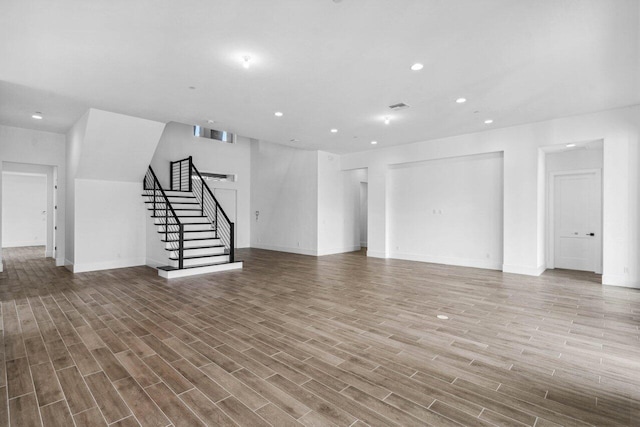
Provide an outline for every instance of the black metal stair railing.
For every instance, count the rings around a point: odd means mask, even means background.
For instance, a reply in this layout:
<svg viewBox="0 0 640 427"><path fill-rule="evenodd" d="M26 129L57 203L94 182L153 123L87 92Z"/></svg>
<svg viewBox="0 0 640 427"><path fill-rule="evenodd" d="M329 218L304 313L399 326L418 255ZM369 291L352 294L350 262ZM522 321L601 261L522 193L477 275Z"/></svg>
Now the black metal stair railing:
<svg viewBox="0 0 640 427"><path fill-rule="evenodd" d="M161 186L151 166L150 165L143 181L143 190L145 195L152 206L153 215L154 220L158 220L163 228L164 240L169 247L169 249L178 253L178 268L182 269L184 265L184 224L181 223L179 218L176 214L167 196Z"/></svg>
<svg viewBox="0 0 640 427"><path fill-rule="evenodd" d="M231 222L200 173L193 164L192 157L173 162L171 162L171 189L177 191L190 191L197 199L201 207L201 214L207 217L212 225L215 233L215 238L219 238L229 256L229 262L234 262L235 258L235 224ZM184 178L188 176L188 181Z"/></svg>
<svg viewBox="0 0 640 427"><path fill-rule="evenodd" d="M191 191L191 169L192 159L191 157L178 161L170 162L170 189L174 191Z"/></svg>

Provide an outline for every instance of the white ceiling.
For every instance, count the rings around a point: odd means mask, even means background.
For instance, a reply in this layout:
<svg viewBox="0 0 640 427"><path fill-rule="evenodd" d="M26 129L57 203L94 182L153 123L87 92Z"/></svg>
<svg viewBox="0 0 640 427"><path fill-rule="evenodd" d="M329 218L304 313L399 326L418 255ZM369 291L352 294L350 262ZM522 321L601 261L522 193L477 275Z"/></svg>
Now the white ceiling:
<svg viewBox="0 0 640 427"><path fill-rule="evenodd" d="M90 107L157 120L207 125L206 120L216 120L212 127L263 140L340 153L373 149L369 142L376 139L381 147L619 107L640 103L640 13L639 0L344 0L338 3L331 0L164 0L0 0L0 124L64 132ZM411 105L407 110L392 113L387 106L401 101ZM252 56L252 67L246 70L240 65L243 54ZM44 112L45 119L37 122L29 117L36 111ZM417 61L426 66L416 73L408 68ZM467 97L468 103L456 104L457 97ZM383 116L391 116L392 124L384 125ZM281 119L274 116L275 110L285 112ZM482 123L491 117L493 125Z"/></svg>

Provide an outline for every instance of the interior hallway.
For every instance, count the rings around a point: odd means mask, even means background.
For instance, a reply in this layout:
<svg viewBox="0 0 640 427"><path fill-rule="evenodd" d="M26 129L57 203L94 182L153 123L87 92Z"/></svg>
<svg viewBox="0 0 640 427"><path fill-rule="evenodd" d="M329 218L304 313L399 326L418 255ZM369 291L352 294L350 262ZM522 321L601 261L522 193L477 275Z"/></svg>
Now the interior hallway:
<svg viewBox="0 0 640 427"><path fill-rule="evenodd" d="M7 425L77 425L278 425L530 425L632 425L640 419L640 291L601 286L597 275L564 271L549 272L540 277L512 275L494 271L364 257L357 253L314 257L251 249L239 250L238 257L246 261L244 270L165 281L153 269L142 267L74 274L42 257L40 248L5 249L5 270L0 276L4 360L0 364L0 426ZM437 319L438 313L449 316L448 320Z"/></svg>

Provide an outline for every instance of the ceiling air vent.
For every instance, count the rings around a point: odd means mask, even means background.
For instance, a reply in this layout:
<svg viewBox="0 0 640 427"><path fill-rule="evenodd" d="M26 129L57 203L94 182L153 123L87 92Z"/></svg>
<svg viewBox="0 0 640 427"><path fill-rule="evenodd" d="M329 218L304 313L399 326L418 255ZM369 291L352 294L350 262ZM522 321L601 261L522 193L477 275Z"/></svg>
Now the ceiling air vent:
<svg viewBox="0 0 640 427"><path fill-rule="evenodd" d="M404 103L398 103L389 106L390 109L395 111L405 109L409 107L410 106Z"/></svg>
<svg viewBox="0 0 640 427"><path fill-rule="evenodd" d="M206 128L196 125L193 128L194 136L215 140L227 143L235 143L235 135L229 132Z"/></svg>

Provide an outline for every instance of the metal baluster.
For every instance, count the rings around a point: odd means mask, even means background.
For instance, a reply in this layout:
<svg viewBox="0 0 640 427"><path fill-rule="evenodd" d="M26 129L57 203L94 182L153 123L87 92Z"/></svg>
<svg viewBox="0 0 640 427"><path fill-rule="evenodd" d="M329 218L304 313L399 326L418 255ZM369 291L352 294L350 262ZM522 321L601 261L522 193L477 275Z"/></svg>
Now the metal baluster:
<svg viewBox="0 0 640 427"><path fill-rule="evenodd" d="M215 237L217 240L218 236L218 230L219 226L218 221L218 205L216 201L215 206Z"/></svg>
<svg viewBox="0 0 640 427"><path fill-rule="evenodd" d="M153 215L155 218L156 214L156 183L154 179L153 192Z"/></svg>
<svg viewBox="0 0 640 427"><path fill-rule="evenodd" d="M233 263L234 261L234 252L235 248L234 241L234 223L230 222L230 262Z"/></svg>

